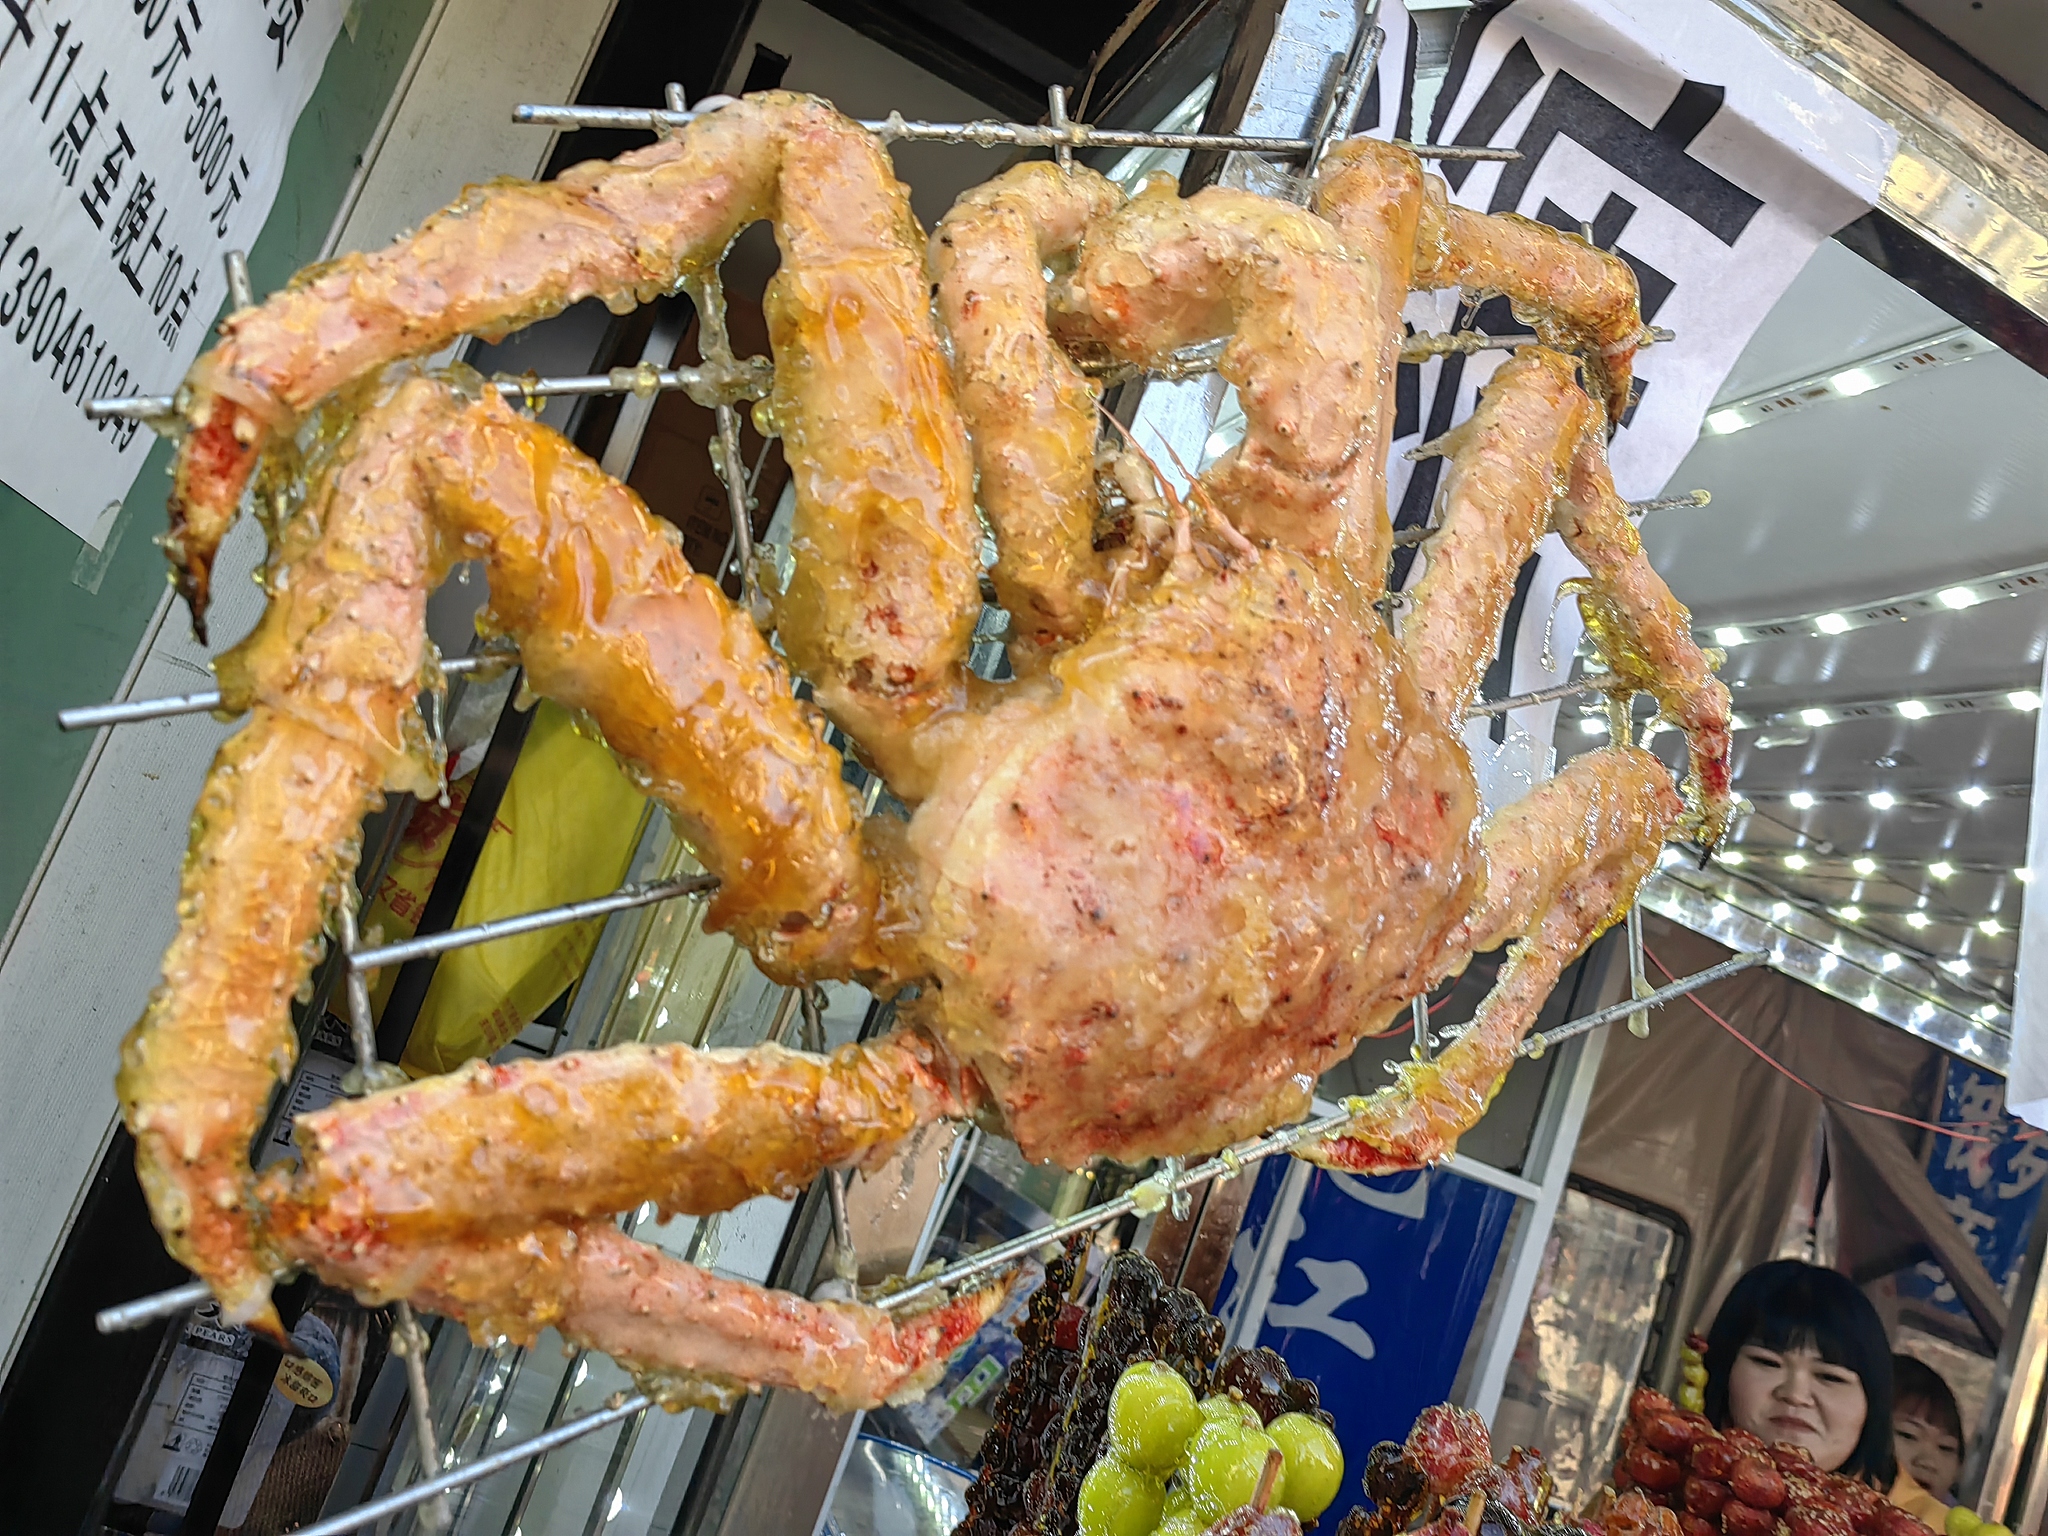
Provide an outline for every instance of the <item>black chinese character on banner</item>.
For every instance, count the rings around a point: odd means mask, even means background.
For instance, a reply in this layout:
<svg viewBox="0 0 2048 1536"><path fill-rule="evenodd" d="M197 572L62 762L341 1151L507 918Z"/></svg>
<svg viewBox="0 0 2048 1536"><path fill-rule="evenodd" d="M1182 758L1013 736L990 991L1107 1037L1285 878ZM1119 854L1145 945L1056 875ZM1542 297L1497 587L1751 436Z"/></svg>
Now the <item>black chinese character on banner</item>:
<svg viewBox="0 0 2048 1536"><path fill-rule="evenodd" d="M81 205L97 227L104 228L107 208L114 192L118 190L128 161L135 153L135 147L123 123L117 122L112 127L117 142L107 152L87 189L80 196Z"/></svg>
<svg viewBox="0 0 2048 1536"><path fill-rule="evenodd" d="M281 69L284 64L288 47L295 36L305 11L305 0L266 0L266 10L276 12L269 19L266 29L266 36L276 43L276 68Z"/></svg>
<svg viewBox="0 0 2048 1536"><path fill-rule="evenodd" d="M0 0L0 8L4 8L4 17L0 17L7 29L4 42L0 42L0 64L4 64L16 41L32 48L35 38L30 16L36 0Z"/></svg>
<svg viewBox="0 0 2048 1536"><path fill-rule="evenodd" d="M171 103L178 65L192 58L192 45L181 17L173 21L174 33L163 56L151 69L151 79L161 76L160 98L165 105Z"/></svg>
<svg viewBox="0 0 2048 1536"><path fill-rule="evenodd" d="M146 174L139 175L113 225L110 235L112 254L122 274L137 295L143 295L142 271L149 252L161 248L161 230L164 214L156 208L156 182ZM149 232L146 244L142 240L154 212L156 216L155 228Z"/></svg>
<svg viewBox="0 0 2048 1536"><path fill-rule="evenodd" d="M78 102L50 146L51 157L60 170L67 187L74 185L85 147L96 131L100 114L107 110L108 100L105 88L108 74L103 69L98 85L89 92L81 89Z"/></svg>

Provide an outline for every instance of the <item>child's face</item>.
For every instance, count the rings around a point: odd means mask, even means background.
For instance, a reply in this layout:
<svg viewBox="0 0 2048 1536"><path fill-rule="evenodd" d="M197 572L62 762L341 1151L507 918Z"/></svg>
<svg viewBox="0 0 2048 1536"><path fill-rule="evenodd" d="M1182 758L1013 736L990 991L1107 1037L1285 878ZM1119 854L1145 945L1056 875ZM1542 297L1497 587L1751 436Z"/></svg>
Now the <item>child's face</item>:
<svg viewBox="0 0 2048 1536"><path fill-rule="evenodd" d="M1896 1413L1894 1420L1895 1451L1901 1465L1922 1487L1939 1497L1945 1497L1954 1484L1961 1465L1961 1447L1956 1437L1911 1411Z"/></svg>

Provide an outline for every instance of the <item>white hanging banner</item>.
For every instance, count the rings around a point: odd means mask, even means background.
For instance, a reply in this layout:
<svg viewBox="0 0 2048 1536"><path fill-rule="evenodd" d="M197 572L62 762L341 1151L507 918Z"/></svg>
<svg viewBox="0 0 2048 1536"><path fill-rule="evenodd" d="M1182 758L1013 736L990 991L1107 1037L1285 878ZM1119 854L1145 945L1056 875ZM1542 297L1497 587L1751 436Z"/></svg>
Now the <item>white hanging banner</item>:
<svg viewBox="0 0 2048 1536"><path fill-rule="evenodd" d="M1589 225L1594 242L1624 258L1638 273L1644 319L1677 334L1637 354L1635 400L1609 450L1618 488L1632 500L1659 495L1696 439L1706 410L1751 335L1823 238L1873 207L1897 143L1892 128L1794 63L1713 0L1509 0L1480 8L1465 19L1429 134L1435 142L1518 148L1523 158L1509 163L1447 162L1440 167L1458 203L1492 213L1513 212L1575 232ZM1462 421L1504 354L1488 353L1404 366L1389 496L1398 527L1425 521L1442 471L1440 458L1409 465L1401 453ZM1520 582L1501 657L1484 690L1492 698L1565 680L1581 630L1575 606L1551 616L1558 584L1584 570L1551 534ZM1459 323L1460 295L1414 296L1406 316L1417 330L1449 330ZM1492 300L1465 322L1495 335L1522 332L1503 300ZM1555 708L1522 712L1516 724L1547 748L1554 723ZM1499 716L1476 731L1499 741L1509 722Z"/></svg>
<svg viewBox="0 0 2048 1536"><path fill-rule="evenodd" d="M208 324L225 299L224 253L253 243L279 189L289 139L341 24L346 0L0 0L0 99L7 100L10 175L0 187L0 417L0 480L98 549L146 456L151 434L134 422L91 422L82 407L93 397L171 391L206 342Z"/></svg>
<svg viewBox="0 0 2048 1536"><path fill-rule="evenodd" d="M2023 893L2006 1097L2008 1110L2031 1125L2048 1129L2048 893L2037 873L2048 868L2048 709L2038 710L2027 858L2030 877ZM2048 687L2048 667L2044 667L2044 687Z"/></svg>

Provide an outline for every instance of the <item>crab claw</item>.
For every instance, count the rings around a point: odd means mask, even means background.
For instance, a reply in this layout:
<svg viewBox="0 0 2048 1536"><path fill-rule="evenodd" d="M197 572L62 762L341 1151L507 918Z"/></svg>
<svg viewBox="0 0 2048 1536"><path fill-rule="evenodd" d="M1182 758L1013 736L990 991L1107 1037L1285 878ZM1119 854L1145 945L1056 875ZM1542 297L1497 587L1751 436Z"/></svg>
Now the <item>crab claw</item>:
<svg viewBox="0 0 2048 1536"><path fill-rule="evenodd" d="M730 1408L745 1392L773 1386L808 1393L838 1412L922 1396L943 1372L949 1357L994 1314L1009 1290L1006 1281L903 1317L858 1302L810 1301L794 1294L712 1274L628 1237L609 1222L541 1223L525 1234L416 1243L369 1236L336 1249L315 1224L295 1222L290 1208L273 1209L270 1237L285 1258L314 1265L325 1278L351 1287L368 1305L406 1296L421 1308L460 1320L480 1339L501 1335L529 1345L549 1325L573 1343L611 1355L663 1406Z"/></svg>
<svg viewBox="0 0 2048 1536"><path fill-rule="evenodd" d="M240 500L271 431L264 414L251 406L213 392L200 381L206 371L202 365L181 397L181 411L188 426L174 462L168 531L161 542L170 565L174 587L190 611L195 638L206 644L211 570L221 542L232 525Z"/></svg>

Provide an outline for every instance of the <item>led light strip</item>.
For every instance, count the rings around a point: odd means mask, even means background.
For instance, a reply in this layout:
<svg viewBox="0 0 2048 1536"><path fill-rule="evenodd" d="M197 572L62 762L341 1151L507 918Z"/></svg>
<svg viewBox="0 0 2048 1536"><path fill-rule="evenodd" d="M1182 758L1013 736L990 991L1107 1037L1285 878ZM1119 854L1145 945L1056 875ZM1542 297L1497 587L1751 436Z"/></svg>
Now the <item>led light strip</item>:
<svg viewBox="0 0 2048 1536"><path fill-rule="evenodd" d="M1841 925L1816 904L1799 900L1762 882L1711 868L1704 872L1676 862L1661 868L1647 881L1639 899L1645 907L1724 945L1769 947L1772 968L1948 1050L2003 1074L2007 1069L2011 1008L2002 996L1932 964L1917 957L1911 962L1928 977L1925 985L1913 985L1899 945Z"/></svg>
<svg viewBox="0 0 2048 1536"><path fill-rule="evenodd" d="M1748 714L1732 713L1731 728L1738 732L1755 730L1817 728L1849 721L1902 719L1913 722L2009 709L2030 713L2041 708L2041 694L2033 688L2018 684L1979 691L1856 700ZM1605 706L1589 706L1589 712L1605 727Z"/></svg>
<svg viewBox="0 0 2048 1536"><path fill-rule="evenodd" d="M1725 844L1714 853L1715 861L1735 869L1752 862L1799 860L1788 866L1796 870L1813 870L1816 878L1836 878L1830 872L1831 866L1845 866L1854 873L1838 878L1870 878L1881 875L1895 880L1897 871L1912 870L1923 871L1940 883L1958 874L2008 875L2022 884L2032 882L2031 868L1984 861L1901 859L1871 853L1854 854L1797 847L1783 848L1756 848Z"/></svg>
<svg viewBox="0 0 2048 1536"><path fill-rule="evenodd" d="M1883 720L1902 719L1913 722L2008 709L2031 713L2041 707L2041 693L2030 687L2018 686L1981 691L1854 701L1780 710L1767 714L1733 717L1734 730L1818 728L1854 720Z"/></svg>
<svg viewBox="0 0 2048 1536"><path fill-rule="evenodd" d="M1783 801L1798 809L1810 809L1820 804L1842 804L1861 801L1880 811L1902 807L1950 809L1944 795L1951 795L1966 807L1975 808L1995 799L2028 799L2033 789L2030 782L1993 785L1970 785L1956 791L1865 789L1807 789L1773 790L1742 787L1741 792L1747 799Z"/></svg>
<svg viewBox="0 0 2048 1536"><path fill-rule="evenodd" d="M1764 620L1696 626L1696 633L1725 649L1777 639L1827 638L1887 623L1895 623L1946 612L1960 612L1994 600L2048 592L2048 562L2040 562L1959 583L1927 588L1870 604Z"/></svg>
<svg viewBox="0 0 2048 1536"><path fill-rule="evenodd" d="M1828 401L1854 398L1936 368L2001 350L1966 326L1956 326L1925 338L1870 355L1845 366L1715 406L1705 417L1702 436L1728 436L1756 425Z"/></svg>

